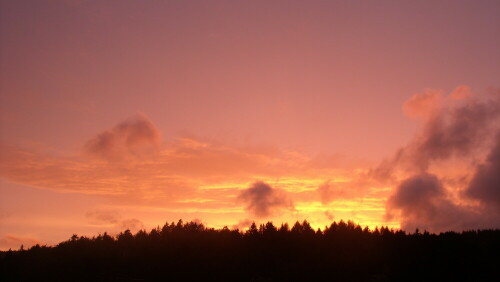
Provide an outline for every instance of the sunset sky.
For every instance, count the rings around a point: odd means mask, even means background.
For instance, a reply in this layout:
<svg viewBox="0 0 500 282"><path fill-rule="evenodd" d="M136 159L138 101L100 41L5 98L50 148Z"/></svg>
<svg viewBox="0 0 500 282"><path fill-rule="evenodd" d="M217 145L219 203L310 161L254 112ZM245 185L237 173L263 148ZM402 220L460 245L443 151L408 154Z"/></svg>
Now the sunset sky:
<svg viewBox="0 0 500 282"><path fill-rule="evenodd" d="M75 234L91 236L107 231L113 235L128 228L134 232L181 219L198 221L210 227L247 228L252 221L281 223L307 219L316 229L343 218L371 228L381 225L413 231L416 227L436 232L477 228L500 228L500 1L104 1L78 0L0 1L0 250L36 244L55 244Z"/></svg>

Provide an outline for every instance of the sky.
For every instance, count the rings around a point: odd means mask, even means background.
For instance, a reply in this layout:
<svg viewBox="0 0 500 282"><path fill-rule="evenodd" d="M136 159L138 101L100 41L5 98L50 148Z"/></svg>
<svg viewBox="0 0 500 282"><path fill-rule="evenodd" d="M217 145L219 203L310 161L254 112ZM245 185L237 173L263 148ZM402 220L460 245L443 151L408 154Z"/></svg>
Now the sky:
<svg viewBox="0 0 500 282"><path fill-rule="evenodd" d="M38 244L55 244L76 234L90 236L105 232L115 234L126 229L150 229L179 219L200 222L210 227L246 228L251 223L309 221L314 228L322 228L335 220L350 220L371 228L381 226L412 231L418 228L436 232L481 228L500 228L500 5L498 1L119 1L61 0L17 1L1 0L0 15L0 250Z"/></svg>

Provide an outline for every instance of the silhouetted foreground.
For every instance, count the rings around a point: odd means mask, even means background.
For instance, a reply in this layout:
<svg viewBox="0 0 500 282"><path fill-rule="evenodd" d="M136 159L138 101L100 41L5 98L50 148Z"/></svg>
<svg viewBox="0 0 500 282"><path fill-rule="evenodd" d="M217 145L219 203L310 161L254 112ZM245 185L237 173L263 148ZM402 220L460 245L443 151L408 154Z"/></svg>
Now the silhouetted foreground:
<svg viewBox="0 0 500 282"><path fill-rule="evenodd" d="M309 281L313 280L330 281L362 280L375 281L465 281L492 281L500 278L500 230L465 231L461 233L448 232L437 235L417 232L408 234L383 228L370 231L350 222L333 223L323 231L313 231L308 222L296 223L291 229L285 224L278 228L271 223L258 227L254 225L246 232L224 228L217 230L192 222L184 224L180 221L176 224L167 224L150 232L140 231L134 235L128 230L121 233L115 238L105 234L90 238L74 236L69 240L61 243L54 247L35 246L27 250L2 252L0 256L0 281L18 280L33 281L45 280L58 281L143 281L147 280L174 281L196 280L213 281Z"/></svg>

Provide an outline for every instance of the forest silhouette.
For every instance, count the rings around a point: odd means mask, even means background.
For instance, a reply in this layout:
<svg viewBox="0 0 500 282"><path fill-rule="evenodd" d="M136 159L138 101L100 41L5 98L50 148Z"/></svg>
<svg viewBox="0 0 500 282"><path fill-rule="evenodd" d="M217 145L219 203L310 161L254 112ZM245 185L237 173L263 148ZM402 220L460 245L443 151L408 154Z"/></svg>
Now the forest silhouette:
<svg viewBox="0 0 500 282"><path fill-rule="evenodd" d="M500 230L475 230L434 234L417 230L412 233L383 227L370 230L348 221L335 222L321 230L314 230L307 221L297 222L291 227L286 223L278 227L271 222L259 225L253 223L247 231L209 228L200 223L177 221L148 231L142 230L134 234L127 229L114 237L106 233L91 238L74 234L70 239L55 246L34 246L28 249L11 250L0 253L0 280L6 281L223 281L495 281L498 277L498 268L500 264Z"/></svg>

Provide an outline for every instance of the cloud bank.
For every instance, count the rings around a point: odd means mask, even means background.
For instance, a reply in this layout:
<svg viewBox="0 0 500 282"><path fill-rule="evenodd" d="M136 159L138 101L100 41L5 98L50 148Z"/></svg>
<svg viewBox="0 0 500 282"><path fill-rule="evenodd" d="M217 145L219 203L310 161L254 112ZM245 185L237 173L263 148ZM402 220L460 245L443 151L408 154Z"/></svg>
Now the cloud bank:
<svg viewBox="0 0 500 282"><path fill-rule="evenodd" d="M433 231L437 231L460 230L490 227L493 222L488 215L483 214L480 210L465 206L457 205L447 198L448 194L440 180L434 175L426 173L422 173L404 180L400 183L395 192L388 200L388 206L391 210L396 209L400 210L401 214L401 228L405 230L411 231L417 228Z"/></svg>
<svg viewBox="0 0 500 282"><path fill-rule="evenodd" d="M11 181L41 188L62 192L102 195L132 199L137 202L146 199L150 201L159 201L170 199L195 197L196 187L227 182L238 183L248 183L258 177L273 177L318 174L317 170L308 168L307 160L301 155L263 146L247 147L228 146L222 143L209 142L192 137L182 137L167 143L162 143L160 138L161 134L155 125L143 115L136 115L101 133L84 143L83 154L67 155L55 155L50 152L21 148L14 146L0 146L0 176Z"/></svg>
<svg viewBox="0 0 500 282"><path fill-rule="evenodd" d="M400 213L401 228L405 229L422 228L434 231L461 230L471 228L500 227L499 198L500 192L500 137L500 93L494 93L488 97L480 99L472 95L467 87L459 87L447 96L438 91L429 91L413 96L404 106L405 113L412 117L416 117L421 123L421 129L409 145L400 149L393 159L385 162L374 171L381 178L391 179L392 183L396 183L396 188L386 204L389 217L396 212ZM463 171L451 173L458 167L466 167Z"/></svg>

